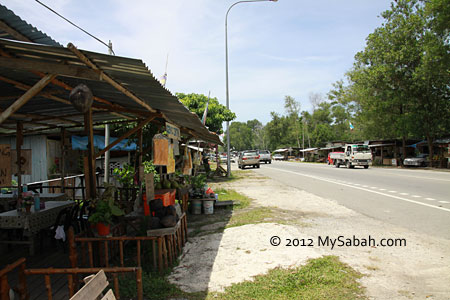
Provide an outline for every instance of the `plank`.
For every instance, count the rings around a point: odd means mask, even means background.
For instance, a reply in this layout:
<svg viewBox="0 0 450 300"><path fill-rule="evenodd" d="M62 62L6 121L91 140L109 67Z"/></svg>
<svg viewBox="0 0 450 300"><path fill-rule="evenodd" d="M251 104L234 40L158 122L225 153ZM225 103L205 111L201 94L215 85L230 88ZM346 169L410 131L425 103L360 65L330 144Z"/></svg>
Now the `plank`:
<svg viewBox="0 0 450 300"><path fill-rule="evenodd" d="M77 292L74 296L69 299L71 300L77 300L94 299L108 286L108 282L104 271L100 270L90 281Z"/></svg>

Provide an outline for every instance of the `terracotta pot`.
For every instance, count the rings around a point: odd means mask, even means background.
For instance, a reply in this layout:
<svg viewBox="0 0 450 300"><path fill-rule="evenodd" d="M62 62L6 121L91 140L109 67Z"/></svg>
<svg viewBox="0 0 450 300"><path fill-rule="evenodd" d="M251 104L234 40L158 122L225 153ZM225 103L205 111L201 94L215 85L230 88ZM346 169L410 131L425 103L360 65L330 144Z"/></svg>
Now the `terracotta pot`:
<svg viewBox="0 0 450 300"><path fill-rule="evenodd" d="M110 234L110 224L98 223L96 225L96 230L97 228L98 235L102 236L106 236Z"/></svg>

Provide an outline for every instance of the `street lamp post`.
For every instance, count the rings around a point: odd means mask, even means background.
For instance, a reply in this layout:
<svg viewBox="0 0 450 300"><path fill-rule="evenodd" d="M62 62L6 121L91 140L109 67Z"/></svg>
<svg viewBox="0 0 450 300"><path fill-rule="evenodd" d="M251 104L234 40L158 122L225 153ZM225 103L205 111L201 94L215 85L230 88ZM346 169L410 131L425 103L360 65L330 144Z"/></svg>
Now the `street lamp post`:
<svg viewBox="0 0 450 300"><path fill-rule="evenodd" d="M244 1L240 1L236 2L229 7L226 14L225 21L225 50L226 84L226 106L228 110L229 108L229 91L228 66L228 53L227 30L227 21L228 15L231 9L231 8L240 3L261 2L277 2L277 0L246 0ZM230 138L229 125L229 121L226 122L227 142L227 177L230 177L231 173L230 147Z"/></svg>

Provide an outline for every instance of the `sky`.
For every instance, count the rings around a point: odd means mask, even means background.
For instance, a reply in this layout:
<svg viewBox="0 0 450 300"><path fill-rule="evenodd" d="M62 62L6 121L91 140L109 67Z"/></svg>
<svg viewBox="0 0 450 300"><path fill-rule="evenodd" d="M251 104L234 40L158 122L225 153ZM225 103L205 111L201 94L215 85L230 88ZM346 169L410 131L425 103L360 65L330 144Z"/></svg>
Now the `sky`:
<svg viewBox="0 0 450 300"><path fill-rule="evenodd" d="M236 4L230 11L228 17L229 89L229 107L237 116L236 121L245 122L256 118L264 124L271 120L270 112L285 113L284 98L289 95L301 104L301 109L311 111L312 107L309 98L311 94L320 94L325 98L335 82L345 78L345 74L352 66L355 54L364 49L367 36L382 24L381 13L390 7L390 0L280 0L276 2L266 1ZM226 105L225 72L225 16L228 8L237 1L221 0L59 0L40 0L45 4L106 43L111 39L115 55L141 59L158 79L164 74L168 56L166 87L173 93L198 93L217 98L221 104ZM70 42L81 49L105 53L109 52L107 47L60 18L33 0L0 0L1 3L23 19L65 46Z"/></svg>

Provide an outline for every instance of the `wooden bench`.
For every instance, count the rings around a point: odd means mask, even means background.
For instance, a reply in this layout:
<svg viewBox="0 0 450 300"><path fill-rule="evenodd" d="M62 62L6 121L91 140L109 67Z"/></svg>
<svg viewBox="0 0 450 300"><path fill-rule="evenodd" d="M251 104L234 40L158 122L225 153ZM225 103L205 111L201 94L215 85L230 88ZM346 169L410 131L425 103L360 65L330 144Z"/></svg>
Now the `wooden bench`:
<svg viewBox="0 0 450 300"><path fill-rule="evenodd" d="M103 297L102 292L109 284L104 271L100 270L97 274L88 276L89 277L84 278L85 285L74 295L69 300L94 300L98 299L105 300L115 300L116 298L111 288Z"/></svg>

